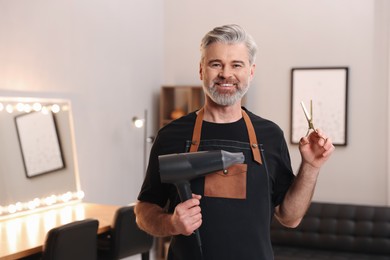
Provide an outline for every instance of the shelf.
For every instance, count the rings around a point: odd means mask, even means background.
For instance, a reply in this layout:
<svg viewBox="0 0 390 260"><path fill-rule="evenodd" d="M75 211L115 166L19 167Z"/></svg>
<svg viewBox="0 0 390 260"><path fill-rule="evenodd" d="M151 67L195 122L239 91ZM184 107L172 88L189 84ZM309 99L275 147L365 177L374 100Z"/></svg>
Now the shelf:
<svg viewBox="0 0 390 260"><path fill-rule="evenodd" d="M160 111L159 126L162 127L170 122L175 119L201 108L204 103L204 97L203 90L201 86L162 86L161 90L160 101Z"/></svg>

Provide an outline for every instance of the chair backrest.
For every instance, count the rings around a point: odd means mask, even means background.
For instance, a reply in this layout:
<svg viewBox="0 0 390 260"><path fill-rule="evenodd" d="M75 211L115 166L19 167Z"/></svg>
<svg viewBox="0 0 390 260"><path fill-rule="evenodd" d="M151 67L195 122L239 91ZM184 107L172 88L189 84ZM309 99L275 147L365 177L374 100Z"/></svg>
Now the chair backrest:
<svg viewBox="0 0 390 260"><path fill-rule="evenodd" d="M134 212L134 208L133 204L128 206L124 206L118 209L115 215L114 220L113 226L111 234L111 239L112 259L119 259L133 255L149 252L152 247L154 239L152 236L139 229L136 223L136 220Z"/></svg>
<svg viewBox="0 0 390 260"><path fill-rule="evenodd" d="M97 260L97 240L98 220L94 219L86 219L83 220L72 222L50 230L47 235L43 250L43 260Z"/></svg>

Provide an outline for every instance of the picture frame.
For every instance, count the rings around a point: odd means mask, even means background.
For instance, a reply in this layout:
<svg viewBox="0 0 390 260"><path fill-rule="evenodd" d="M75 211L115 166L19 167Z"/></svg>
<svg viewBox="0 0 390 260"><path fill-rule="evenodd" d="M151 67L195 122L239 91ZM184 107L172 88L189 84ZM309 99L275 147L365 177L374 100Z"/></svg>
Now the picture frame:
<svg viewBox="0 0 390 260"><path fill-rule="evenodd" d="M349 67L314 67L312 68L291 68L291 144L298 144L301 138L306 135L309 126L303 109L301 103L302 102L310 114L310 104L312 104L313 122L314 127L322 130L330 137L334 145L339 146L347 146L347 121L348 85Z"/></svg>
<svg viewBox="0 0 390 260"><path fill-rule="evenodd" d="M42 174L52 172L61 169L65 167L56 125L54 116L52 112L42 113L44 112L31 112L14 117L20 146L24 165L27 178L31 178Z"/></svg>

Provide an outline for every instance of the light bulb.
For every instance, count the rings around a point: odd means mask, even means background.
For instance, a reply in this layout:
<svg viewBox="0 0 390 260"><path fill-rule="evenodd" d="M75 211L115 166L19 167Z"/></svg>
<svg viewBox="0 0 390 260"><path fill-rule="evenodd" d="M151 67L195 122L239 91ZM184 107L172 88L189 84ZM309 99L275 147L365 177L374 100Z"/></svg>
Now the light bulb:
<svg viewBox="0 0 390 260"><path fill-rule="evenodd" d="M22 211L23 209L23 204L20 202L18 202L14 205L16 206L16 210L18 211Z"/></svg>
<svg viewBox="0 0 390 260"><path fill-rule="evenodd" d="M12 113L14 109L12 105L8 104L6 107L6 111L9 113Z"/></svg>
<svg viewBox="0 0 390 260"><path fill-rule="evenodd" d="M42 105L39 103L34 103L33 106L33 110L37 112L41 110L42 109Z"/></svg>
<svg viewBox="0 0 390 260"><path fill-rule="evenodd" d="M35 205L35 207L39 207L41 204L41 200L39 198L35 198L33 201Z"/></svg>
<svg viewBox="0 0 390 260"><path fill-rule="evenodd" d="M16 106L16 110L20 112L22 112L24 109L24 104L22 103L18 103Z"/></svg>
<svg viewBox="0 0 390 260"><path fill-rule="evenodd" d="M30 210L32 210L36 208L36 206L34 202L35 201L29 201L27 204L27 208Z"/></svg>
<svg viewBox="0 0 390 260"><path fill-rule="evenodd" d="M8 213L10 213L11 214L16 212L17 210L16 206L12 204L8 206Z"/></svg>
<svg viewBox="0 0 390 260"><path fill-rule="evenodd" d="M80 191L77 192L76 197L81 200L82 199L84 198L85 194L84 192L80 190Z"/></svg>
<svg viewBox="0 0 390 260"><path fill-rule="evenodd" d="M45 198L44 200L45 204L49 206L55 204L57 201L57 197L55 195L51 195L51 196Z"/></svg>
<svg viewBox="0 0 390 260"><path fill-rule="evenodd" d="M144 119L139 119L141 118L134 117L133 120L134 126L137 128L142 128L144 125Z"/></svg>
<svg viewBox="0 0 390 260"><path fill-rule="evenodd" d="M71 200L72 198L72 193L70 192L66 192L68 193L65 193L61 195L61 199L63 202L67 202Z"/></svg>
<svg viewBox="0 0 390 260"><path fill-rule="evenodd" d="M53 106L52 104L51 111L54 113L58 113L60 110L60 106L56 104L54 104Z"/></svg>
<svg viewBox="0 0 390 260"><path fill-rule="evenodd" d="M32 111L32 106L29 104L25 104L24 107L24 112L29 113Z"/></svg>
<svg viewBox="0 0 390 260"><path fill-rule="evenodd" d="M49 108L45 106L43 108L42 106L41 112L46 115L49 113Z"/></svg>

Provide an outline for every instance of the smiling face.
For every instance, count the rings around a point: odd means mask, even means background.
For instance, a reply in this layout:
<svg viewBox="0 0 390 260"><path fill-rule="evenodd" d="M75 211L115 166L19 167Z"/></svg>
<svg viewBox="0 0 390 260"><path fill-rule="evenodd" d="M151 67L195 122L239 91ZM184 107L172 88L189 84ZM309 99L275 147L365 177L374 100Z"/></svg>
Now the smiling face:
<svg viewBox="0 0 390 260"><path fill-rule="evenodd" d="M255 65L249 63L248 50L244 43L234 44L227 44L219 42L214 42L205 49L200 65L200 78L203 82L203 89L209 99L219 105L224 106L230 106L236 104L244 96L248 89L254 74Z"/></svg>

